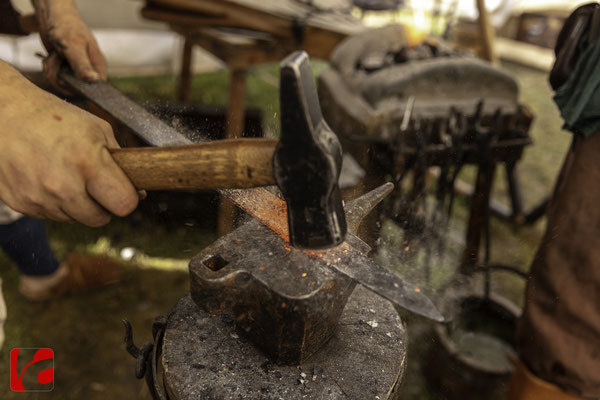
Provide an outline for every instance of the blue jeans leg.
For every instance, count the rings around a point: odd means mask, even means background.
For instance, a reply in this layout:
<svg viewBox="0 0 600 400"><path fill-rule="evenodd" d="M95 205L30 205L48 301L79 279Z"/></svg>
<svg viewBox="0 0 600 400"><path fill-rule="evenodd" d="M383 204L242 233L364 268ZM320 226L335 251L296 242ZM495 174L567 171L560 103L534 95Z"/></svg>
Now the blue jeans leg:
<svg viewBox="0 0 600 400"><path fill-rule="evenodd" d="M45 226L43 221L25 217L23 217L18 220L10 224L0 225L0 245L11 259L17 264L21 273L25 275L43 276L52 274L58 269L59 264L51 249L47 238Z"/></svg>

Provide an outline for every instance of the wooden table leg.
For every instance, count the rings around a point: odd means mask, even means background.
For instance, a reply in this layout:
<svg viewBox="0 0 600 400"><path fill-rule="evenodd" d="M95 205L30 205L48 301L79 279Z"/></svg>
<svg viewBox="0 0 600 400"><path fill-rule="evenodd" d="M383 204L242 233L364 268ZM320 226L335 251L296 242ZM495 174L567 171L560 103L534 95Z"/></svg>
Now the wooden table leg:
<svg viewBox="0 0 600 400"><path fill-rule="evenodd" d="M491 23L489 14L486 7L485 0L476 0L476 4L479 12L479 16L478 21L480 30L483 52L483 58L485 59L493 64L498 64L498 58L495 49L495 30Z"/></svg>
<svg viewBox="0 0 600 400"><path fill-rule="evenodd" d="M233 69L231 72L231 76L229 92L229 97L226 120L225 138L238 138L242 136L244 127L245 109L245 103L244 99L246 86L245 82L246 76L246 69Z"/></svg>
<svg viewBox="0 0 600 400"><path fill-rule="evenodd" d="M229 101L227 111L225 131L225 138L238 138L242 136L244 127L245 111L245 104L244 100L246 87L245 83L246 73L246 69L233 69L231 72L231 78L229 92ZM217 232L219 237L231 232L234 228L235 218L237 211L237 207L229 200L221 196L219 206L219 214Z"/></svg>
<svg viewBox="0 0 600 400"><path fill-rule="evenodd" d="M188 102L191 97L191 74L192 52L193 45L192 41L190 37L185 37L185 39L182 57L181 67L179 79L179 83L177 91L177 99L182 102Z"/></svg>

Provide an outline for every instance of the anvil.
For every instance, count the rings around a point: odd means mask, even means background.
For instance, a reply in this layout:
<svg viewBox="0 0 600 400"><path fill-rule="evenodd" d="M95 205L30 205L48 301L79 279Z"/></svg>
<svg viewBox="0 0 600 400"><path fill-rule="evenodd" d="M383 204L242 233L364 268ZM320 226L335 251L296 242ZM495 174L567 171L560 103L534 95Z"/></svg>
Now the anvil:
<svg viewBox="0 0 600 400"><path fill-rule="evenodd" d="M252 342L276 362L282 364L300 364L317 351L332 335L345 305L357 282L404 308L436 320L443 319L438 311L421 291L367 257L370 247L354 234L360 222L393 188L393 184L386 184L346 204L345 209L350 231L344 244L329 250L303 250L292 247L286 237L285 203L275 195L265 191L261 196L261 222L253 220L218 240L194 257L190 263L191 291L193 300L204 310L213 314L230 313Z"/></svg>

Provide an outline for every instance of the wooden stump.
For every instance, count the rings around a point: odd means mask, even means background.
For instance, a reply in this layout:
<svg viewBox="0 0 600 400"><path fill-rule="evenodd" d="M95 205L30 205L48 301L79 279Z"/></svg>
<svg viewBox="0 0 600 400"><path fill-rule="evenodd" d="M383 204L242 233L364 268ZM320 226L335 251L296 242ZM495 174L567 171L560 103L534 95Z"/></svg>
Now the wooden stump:
<svg viewBox="0 0 600 400"><path fill-rule="evenodd" d="M390 302L357 285L341 317L337 331L330 341L316 354L300 366L279 366L274 364L244 338L243 333L236 330L234 320L227 316L208 315L197 307L188 294L176 306L169 317L163 344L163 358L164 380L170 398L174 400L195 399L287 399L396 399L406 363L406 332L403 324Z"/></svg>

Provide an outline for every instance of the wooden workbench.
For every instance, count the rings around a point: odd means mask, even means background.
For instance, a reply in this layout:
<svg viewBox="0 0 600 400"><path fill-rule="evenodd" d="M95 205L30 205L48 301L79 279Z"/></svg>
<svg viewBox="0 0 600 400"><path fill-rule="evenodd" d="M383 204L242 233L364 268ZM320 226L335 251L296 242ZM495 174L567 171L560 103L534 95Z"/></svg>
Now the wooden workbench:
<svg viewBox="0 0 600 400"><path fill-rule="evenodd" d="M193 45L199 45L222 60L232 71L232 84L230 90L231 125L230 136L239 135L243 127L239 126L237 112L243 112L243 103L238 105L240 97L244 96L244 70L253 65L278 61L294 50L303 49L314 57L327 59L337 44L347 36L361 31L365 29L360 21L349 15L349 0L334 0L325 5L323 0L315 0L314 5L310 6L298 0L148 0L141 13L145 18L168 23L171 29L184 37L185 42L178 94L180 100L185 101L189 99L191 54Z"/></svg>
<svg viewBox="0 0 600 400"><path fill-rule="evenodd" d="M346 36L357 33L365 29L361 22L349 14L351 1L345 0L314 0L313 7L300 0L147 0L146 5L142 11L144 17L183 27L189 32L200 31L207 27L232 27L260 32L271 35L273 40L285 53L302 48L312 56L326 59L338 43Z"/></svg>
<svg viewBox="0 0 600 400"><path fill-rule="evenodd" d="M235 109L231 111L230 129L231 136L239 136L243 127L239 126L236 119L242 120L236 113L243 112L243 104L237 104L244 93L244 70L253 65L278 61L295 50L302 49L313 57L327 59L337 44L347 36L361 31L365 29L361 22L349 14L350 0L314 0L314 5L310 6L299 0L147 0L141 14L146 18L168 23L171 29L184 37L185 43L178 95L179 99L184 101L189 99L191 52L193 45L199 45L222 60L232 71L232 84L230 90L230 108Z"/></svg>

